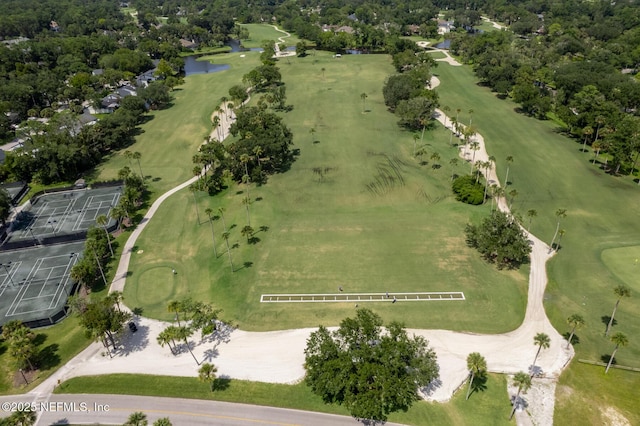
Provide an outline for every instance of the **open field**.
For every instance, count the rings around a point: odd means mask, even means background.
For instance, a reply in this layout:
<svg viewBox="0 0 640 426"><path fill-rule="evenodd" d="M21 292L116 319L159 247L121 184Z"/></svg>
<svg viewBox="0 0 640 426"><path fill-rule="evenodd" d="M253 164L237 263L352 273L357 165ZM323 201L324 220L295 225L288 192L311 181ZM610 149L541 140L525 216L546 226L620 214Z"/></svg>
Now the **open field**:
<svg viewBox="0 0 640 426"><path fill-rule="evenodd" d="M622 301L616 315L617 325L612 330L627 333L631 344L618 352L616 359L619 364L639 367L640 351L640 323L636 314L640 311L640 295L637 291L637 273L633 276L637 247L640 243L640 229L637 224L640 207L638 200L640 188L628 177L611 177L590 162L592 153L581 153L579 141L570 140L558 134L554 123L537 121L515 113L513 102L499 100L485 88L478 86L469 67L447 67L442 65L436 70L442 83L438 90L442 105L448 105L454 114L459 107L461 122L469 123L469 108L473 109L473 123L484 137L489 153L497 158L499 177L506 174L506 156L513 155L509 178L519 195L515 198L514 207L523 217L529 209L536 209L537 215L532 222L532 232L548 242L552 239L556 225L555 211L560 208L567 208L567 218L562 220L561 228L566 230L559 253L548 264L549 282L544 304L552 323L561 333L569 331L565 318L574 313L580 313L586 320L586 327L578 331L577 357L598 361L613 350L613 345L603 336L605 328L604 317L610 315L616 300L612 290L617 284L631 280L632 297ZM578 387L575 399L569 395L567 405L576 404L572 409L581 412L580 403L589 403L600 394L596 386L569 377L576 375L573 364L562 377L560 383ZM612 386L608 402L614 404L625 399L625 388ZM640 377L637 373L617 372L636 387L640 386ZM586 373L584 366L579 372L603 376L601 371Z"/></svg>
<svg viewBox="0 0 640 426"><path fill-rule="evenodd" d="M285 34L274 29L272 25L264 24L243 24L241 25L249 30L250 38L246 40L242 40L242 45L246 48L262 47L263 41L268 40L278 41L279 38L285 36ZM284 38L285 44L287 46L295 46L300 40L295 34L291 34L291 36ZM278 29L282 29L279 25Z"/></svg>
<svg viewBox="0 0 640 426"><path fill-rule="evenodd" d="M386 111L381 94L382 82L392 70L387 56L357 55L334 59L326 52L313 57L292 58L290 64L280 63L293 111L284 115L301 155L287 173L271 177L267 185L251 189L251 221L258 243L249 245L239 231L247 222L241 201L244 188L235 186L215 197L198 194L199 225L192 195L185 190L168 199L139 239L130 269L132 274L125 289L125 299L130 307L142 307L146 316L164 319L172 317L166 310L167 301L185 296L212 301L224 310L223 317L237 322L245 330L264 330L335 324L353 311L353 304L259 304L261 293L334 293L342 286L345 292L377 292L464 291L466 302L412 303L401 308L388 302L368 305L386 319L402 320L412 327L441 328L482 332L502 332L514 329L523 318L528 267L518 271L499 271L483 262L464 242L463 228L470 218L475 221L488 212L490 207L473 207L456 202L450 192L451 158L456 157L456 149L448 146L449 134L439 127L425 135L425 166L412 157L413 135L398 128L395 117ZM208 207L216 210L224 206L226 227L232 227L230 241L236 272L232 274L220 235L223 231L221 220L214 223L219 259L213 259L211 231L203 210ZM440 168L433 169L432 153L438 152ZM391 169L401 177L393 181L386 176ZM459 164L456 173L467 173L468 165ZM359 96L367 92L366 113ZM322 168L323 177L313 172L314 168Z"/></svg>
<svg viewBox="0 0 640 426"><path fill-rule="evenodd" d="M244 52L240 53L220 54L215 56L217 62L229 64L231 69L215 73L195 75L185 79L185 84L176 88L172 93L175 98L170 109L150 112L151 120L141 126L142 133L136 137L136 142L125 149L141 152L140 164L152 194L152 201L162 193L193 176L192 156L211 130L211 113L220 103L220 98L228 95L228 90L231 86L241 83L242 76L258 64L259 52ZM130 164L123 154L124 150L115 153L98 167L93 177L96 180L108 180L116 178L118 170ZM132 170L138 169L133 165Z"/></svg>
<svg viewBox="0 0 640 426"><path fill-rule="evenodd" d="M324 404L320 398L312 393L305 384L287 385L269 384L236 380L223 381L222 389L210 393L208 385L193 378L178 378L158 376L116 374L118 375L78 377L65 382L55 392L60 393L103 393L107 390L114 394L143 395L203 399L244 403L348 415L347 411L340 406ZM448 404L429 403L424 401L417 402L405 413L399 412L390 416L389 421L415 425L434 424L478 425L508 425L509 403L506 394L506 379L499 375L488 375L485 390L472 394L469 400L465 400L465 390L460 390Z"/></svg>

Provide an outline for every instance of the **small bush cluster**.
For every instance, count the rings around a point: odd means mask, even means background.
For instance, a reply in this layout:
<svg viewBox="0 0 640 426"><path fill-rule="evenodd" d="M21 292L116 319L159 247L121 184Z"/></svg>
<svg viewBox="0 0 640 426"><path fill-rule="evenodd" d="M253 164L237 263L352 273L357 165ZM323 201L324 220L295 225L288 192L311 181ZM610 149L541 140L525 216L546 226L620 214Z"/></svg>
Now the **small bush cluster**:
<svg viewBox="0 0 640 426"><path fill-rule="evenodd" d="M484 185L477 181L475 177L470 175L462 175L453 180L452 187L453 192L456 194L456 199L465 203L473 205L479 205L483 203L484 199Z"/></svg>

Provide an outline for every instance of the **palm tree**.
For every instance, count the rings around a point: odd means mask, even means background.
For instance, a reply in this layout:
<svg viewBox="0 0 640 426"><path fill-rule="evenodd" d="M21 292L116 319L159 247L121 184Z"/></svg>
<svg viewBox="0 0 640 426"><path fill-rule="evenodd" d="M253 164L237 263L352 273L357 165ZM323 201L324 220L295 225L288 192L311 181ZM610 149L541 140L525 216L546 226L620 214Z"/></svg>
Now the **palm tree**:
<svg viewBox="0 0 640 426"><path fill-rule="evenodd" d="M447 118L448 114L450 111L451 110L449 106L447 105L443 105L441 109L444 113L444 125L446 128L447 124Z"/></svg>
<svg viewBox="0 0 640 426"><path fill-rule="evenodd" d="M489 161L483 163L483 164L485 171L484 173L485 177L485 186L483 199L483 203L486 201L489 183L489 171L493 165L492 160L493 156L491 156L490 158L489 156Z"/></svg>
<svg viewBox="0 0 640 426"><path fill-rule="evenodd" d="M199 375L199 380L203 382L208 382L210 385L210 389L213 393L214 388L213 387L216 378L217 368L213 364L207 363L203 363L198 371Z"/></svg>
<svg viewBox="0 0 640 426"><path fill-rule="evenodd" d="M164 330L158 334L157 339L158 344L162 347L166 345L168 346L171 352L175 357L176 353L171 345L172 338L169 333L167 329Z"/></svg>
<svg viewBox="0 0 640 426"><path fill-rule="evenodd" d="M192 194L193 196L196 213L197 217L197 222L199 226L200 223L200 219L199 214L197 201L196 194L197 190L196 186L192 184L192 185L189 186L189 190Z"/></svg>
<svg viewBox="0 0 640 426"><path fill-rule="evenodd" d="M473 151L473 155L471 163L471 174L473 174L473 168L475 164L475 158L476 152L480 149L480 145L478 141L474 141L470 143L470 147Z"/></svg>
<svg viewBox="0 0 640 426"><path fill-rule="evenodd" d="M227 232L226 224L224 218L224 214L225 208L223 207L219 207L218 210L219 215L220 213L220 217L223 223L223 227L225 232Z"/></svg>
<svg viewBox="0 0 640 426"><path fill-rule="evenodd" d="M160 418L155 421L154 420L153 426L172 426L172 424L169 418L167 417L162 417L164 418Z"/></svg>
<svg viewBox="0 0 640 426"><path fill-rule="evenodd" d="M516 189L512 189L509 193L510 197L511 195L511 200L509 206L510 211L512 208L513 203L518 194L518 192Z"/></svg>
<svg viewBox="0 0 640 426"><path fill-rule="evenodd" d="M230 234L229 232L225 231L222 235L225 241L227 249L229 260L232 272L234 272L234 268L233 266L232 259L230 251L229 243L228 241Z"/></svg>
<svg viewBox="0 0 640 426"><path fill-rule="evenodd" d="M582 132L584 136L582 151L582 152L586 152L586 144L588 137L592 135L594 132L593 128L590 126L586 126L583 130Z"/></svg>
<svg viewBox="0 0 640 426"><path fill-rule="evenodd" d="M433 168L437 168L441 166L437 163L440 161L441 157L437 152L434 152L430 157L434 164L433 163Z"/></svg>
<svg viewBox="0 0 640 426"><path fill-rule="evenodd" d="M623 332L618 332L613 335L610 339L615 345L614 350L610 358L605 371L605 375L609 370L611 365L615 357L615 355L619 347L621 346L623 347L628 345L628 338Z"/></svg>
<svg viewBox="0 0 640 426"><path fill-rule="evenodd" d="M145 426L148 424L147 420L147 416L142 412L134 412L129 416L127 420L124 424L123 426Z"/></svg>
<svg viewBox="0 0 640 426"><path fill-rule="evenodd" d="M626 286L621 284L614 288L614 293L617 297L617 300L613 310L613 312L609 321L606 329L605 336L609 336L608 335L613 324L615 314L617 309L620 302L623 297L631 297L631 292L630 288Z"/></svg>
<svg viewBox="0 0 640 426"><path fill-rule="evenodd" d="M585 324L585 320L584 319L581 315L577 314L573 314L567 318L567 323L572 327L568 340L566 348L568 349L571 343L574 336L576 330L580 328Z"/></svg>
<svg viewBox="0 0 640 426"><path fill-rule="evenodd" d="M181 302L177 300L173 300L168 303L167 308L169 312L175 312L175 319L177 320L179 328L181 326L180 321L179 313L181 309Z"/></svg>
<svg viewBox="0 0 640 426"><path fill-rule="evenodd" d="M195 356L192 351L189 344L188 339L188 338L192 336L194 332L194 330L189 327L185 326L181 326L183 327L178 327L176 330L176 337L183 340L188 350L192 356L197 365L200 365L200 363Z"/></svg>
<svg viewBox="0 0 640 426"><path fill-rule="evenodd" d="M316 129L317 128L313 127L309 130L309 132L311 135L312 139L312 143L315 142L315 137Z"/></svg>
<svg viewBox="0 0 640 426"><path fill-rule="evenodd" d="M537 333L534 337L534 345L538 345L538 349L532 365L531 372L532 372L531 376L533 376L534 371L536 362L540 352L541 352L542 348L546 349L550 347L550 343L551 343L550 339L548 335L544 333Z"/></svg>
<svg viewBox="0 0 640 426"><path fill-rule="evenodd" d="M32 410L24 409L19 409L13 413L8 419L7 425L24 426L30 426L35 425L37 420L37 416L36 411Z"/></svg>
<svg viewBox="0 0 640 426"><path fill-rule="evenodd" d="M550 246L552 250L553 249L555 241L556 238L559 231L561 219L566 218L567 214L566 213L566 209L559 209L557 210L556 210L555 214L557 218L557 224L556 229Z"/></svg>
<svg viewBox="0 0 640 426"><path fill-rule="evenodd" d="M219 115L215 115L212 120L212 125L216 130L217 139L220 141L221 140L220 133L220 119Z"/></svg>
<svg viewBox="0 0 640 426"><path fill-rule="evenodd" d="M467 367L470 373L469 383L466 398L467 401L470 395L473 383L476 376L479 376L484 374L487 368L486 361L484 357L478 352L473 352L468 355L467 360Z"/></svg>
<svg viewBox="0 0 640 426"><path fill-rule="evenodd" d="M106 278L100 261L98 257L96 249L97 243L94 239L87 239L85 243L86 248L91 250L93 253L99 270L102 278L106 288L107 285L108 286Z"/></svg>
<svg viewBox="0 0 640 426"><path fill-rule="evenodd" d="M363 114L366 111L365 106L366 98L369 96L364 92L360 94L360 96L363 102Z"/></svg>
<svg viewBox="0 0 640 426"><path fill-rule="evenodd" d="M504 184L505 186L505 187L509 185L508 181L508 177L510 169L510 165L513 161L513 156L507 156L506 159L507 167Z"/></svg>
<svg viewBox="0 0 640 426"><path fill-rule="evenodd" d="M451 118L451 131L450 136L449 145L452 145L452 140L457 123L457 119L454 117L455 118Z"/></svg>
<svg viewBox="0 0 640 426"><path fill-rule="evenodd" d="M209 221L211 229L213 243L213 247L214 255L217 259L216 243L212 217L212 212L213 212L211 208L207 208L206 210L205 208L205 214L207 214Z"/></svg>
<svg viewBox="0 0 640 426"><path fill-rule="evenodd" d="M123 153L124 157L128 160L129 166L131 166L132 152L128 150L125 150Z"/></svg>
<svg viewBox="0 0 640 426"><path fill-rule="evenodd" d="M562 238L566 233L567 232L563 229L560 229L558 233L558 240L556 244L556 250L555 248L556 253L558 251L560 247L560 243L562 239Z"/></svg>
<svg viewBox="0 0 640 426"><path fill-rule="evenodd" d="M459 122L459 115L461 111L460 107L459 109L458 107L456 110L456 122Z"/></svg>
<svg viewBox="0 0 640 426"><path fill-rule="evenodd" d="M529 224L527 230L528 231L529 231L532 223L533 218L537 216L537 211L534 209L529 209L526 214L529 219Z"/></svg>
<svg viewBox="0 0 640 426"><path fill-rule="evenodd" d="M115 304L119 312L122 312L120 306L120 304L123 300L123 293L120 291L115 290L115 291L110 292L107 297L110 299L113 304Z"/></svg>
<svg viewBox="0 0 640 426"><path fill-rule="evenodd" d="M518 372L520 373L516 373L513 379L513 384L519 389L514 399L513 404L513 408L510 415L509 420L512 419L517 407L519 396L521 392L526 393L531 386L531 377L527 374L523 372Z"/></svg>
<svg viewBox="0 0 640 426"><path fill-rule="evenodd" d="M241 231L241 235L245 236L247 238L247 242L249 242L249 238L254 234L254 230L251 226L247 225L248 226L244 226Z"/></svg>
<svg viewBox="0 0 640 426"><path fill-rule="evenodd" d="M602 147L603 146L601 142L595 141L594 142L592 145L592 146L595 151L595 155L593 159L592 164L596 164L595 163Z"/></svg>
<svg viewBox="0 0 640 426"><path fill-rule="evenodd" d="M459 158L452 158L449 162L449 163L452 167L453 171L452 172L451 180L453 181L455 174L455 168L457 165L459 161Z"/></svg>
<svg viewBox="0 0 640 426"><path fill-rule="evenodd" d="M141 178L144 182L144 175L142 171L140 162L141 154L141 153L136 151L132 154L132 158L136 160L138 164Z"/></svg>
<svg viewBox="0 0 640 426"><path fill-rule="evenodd" d="M322 76L322 77L324 81L325 73L325 68L323 67L321 68Z"/></svg>
<svg viewBox="0 0 640 426"><path fill-rule="evenodd" d="M260 145L258 145L254 147L253 152L254 154L259 167L261 166L261 159L260 157L263 153L264 152Z"/></svg>
<svg viewBox="0 0 640 426"><path fill-rule="evenodd" d="M473 114L474 110L473 109L469 109L468 112L470 115L470 119L469 124L471 127L472 123Z"/></svg>
<svg viewBox="0 0 640 426"><path fill-rule="evenodd" d="M414 159L416 155L416 151L417 141L418 141L420 137L419 138L418 134L413 134L413 155Z"/></svg>
<svg viewBox="0 0 640 426"><path fill-rule="evenodd" d="M242 201L243 205L245 205L246 214L247 218L247 223L249 227L251 225L250 218L250 212L249 210L250 200L248 196L245 196Z"/></svg>
<svg viewBox="0 0 640 426"><path fill-rule="evenodd" d="M112 258L114 255L111 242L110 235L106 227L107 223L108 223L108 219L106 215L102 214L103 215L99 215L96 219L96 224L102 227L105 231L109 247Z"/></svg>

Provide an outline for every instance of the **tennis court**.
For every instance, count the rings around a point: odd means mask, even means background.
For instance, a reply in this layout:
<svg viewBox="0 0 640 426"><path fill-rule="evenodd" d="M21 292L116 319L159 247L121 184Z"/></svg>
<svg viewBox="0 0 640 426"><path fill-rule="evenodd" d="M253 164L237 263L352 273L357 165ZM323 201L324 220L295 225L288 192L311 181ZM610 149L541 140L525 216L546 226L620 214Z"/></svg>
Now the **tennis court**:
<svg viewBox="0 0 640 426"><path fill-rule="evenodd" d="M116 220L108 218L110 210L118 203L122 190L122 186L111 186L92 189L81 189L45 194L33 199L19 214L12 226L9 238L11 242L18 242L33 241L34 245L41 244L43 239L77 235L81 238L90 226L96 225L97 216L104 215L109 219L107 229L116 227Z"/></svg>
<svg viewBox="0 0 640 426"><path fill-rule="evenodd" d="M83 240L77 242L11 251L0 252L0 325L12 320L20 320L31 326L41 326L55 323L65 315L64 310L67 298L72 292L74 285L70 277L71 269L82 255L84 244Z"/></svg>

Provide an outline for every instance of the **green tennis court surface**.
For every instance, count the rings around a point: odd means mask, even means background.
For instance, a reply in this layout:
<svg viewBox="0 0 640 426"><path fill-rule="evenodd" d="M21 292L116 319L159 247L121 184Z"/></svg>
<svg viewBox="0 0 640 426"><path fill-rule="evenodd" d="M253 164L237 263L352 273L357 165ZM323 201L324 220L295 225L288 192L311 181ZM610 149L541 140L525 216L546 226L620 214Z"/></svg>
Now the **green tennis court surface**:
<svg viewBox="0 0 640 426"><path fill-rule="evenodd" d="M64 310L67 298L71 293L74 285L70 277L71 269L81 255L84 245L83 240L79 242L0 252L0 325L12 320L19 320L31 326L40 326L53 324L65 315Z"/></svg>

